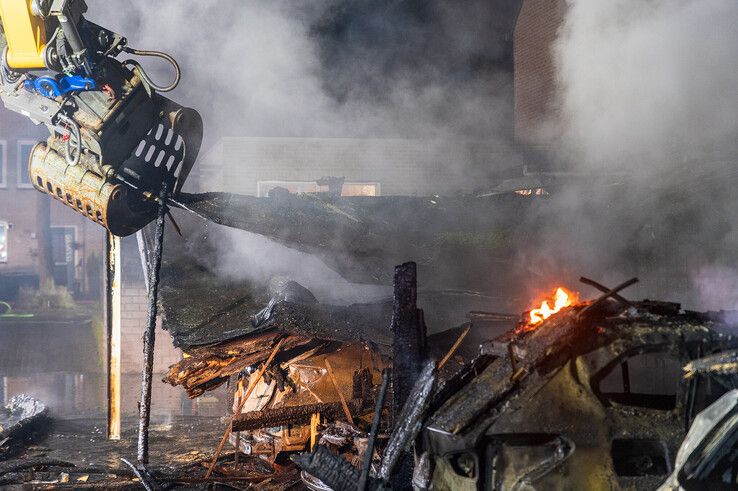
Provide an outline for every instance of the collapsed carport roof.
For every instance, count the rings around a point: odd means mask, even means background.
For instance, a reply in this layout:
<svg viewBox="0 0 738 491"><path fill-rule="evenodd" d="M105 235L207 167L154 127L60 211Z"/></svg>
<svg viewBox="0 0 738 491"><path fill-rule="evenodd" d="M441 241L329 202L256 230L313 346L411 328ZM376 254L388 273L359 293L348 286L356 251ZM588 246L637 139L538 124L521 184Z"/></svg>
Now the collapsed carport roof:
<svg viewBox="0 0 738 491"><path fill-rule="evenodd" d="M184 349L225 342L275 327L306 336L345 342L370 342L382 346L390 346L389 324L392 298L386 297L372 302L347 305L330 305L279 294L267 284L244 278L233 279L213 266L222 250L225 226L261 235L296 250L313 254L345 278L365 282L390 285L394 266L410 258L427 265L423 283L445 285L443 280L432 276L442 269L437 266L455 252L439 254L439 250L458 246L467 249L470 243L479 250L481 261L500 261L492 253L498 245L509 255L509 238L496 232L513 226L520 214L514 211L529 208L531 201L518 195L445 198L393 197L349 198L309 195L288 195L271 198L260 198L221 193L178 196L185 205L196 213L176 213L175 217L182 234L178 235L173 227L167 227L160 283L160 303L164 317L164 326L172 336L175 345ZM432 304L444 303L444 309L451 313L453 305L489 302L490 297L473 290L427 290L419 293ZM251 319L272 301L270 323L256 323ZM151 230L150 226L142 231L145 257L150 254ZM455 313L440 321L446 329L464 321ZM480 275L486 281L498 281L497 276L480 273L491 268L479 267Z"/></svg>

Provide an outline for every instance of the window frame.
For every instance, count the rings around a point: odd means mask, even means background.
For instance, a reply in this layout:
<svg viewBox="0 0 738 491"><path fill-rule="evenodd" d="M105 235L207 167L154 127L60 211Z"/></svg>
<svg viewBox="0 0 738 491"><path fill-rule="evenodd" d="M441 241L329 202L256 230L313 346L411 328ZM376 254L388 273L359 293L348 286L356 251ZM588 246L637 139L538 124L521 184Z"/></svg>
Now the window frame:
<svg viewBox="0 0 738 491"><path fill-rule="evenodd" d="M4 140L0 140L0 146L2 146L2 151L0 155L2 155L2 162L0 162L0 189L4 189L7 188L8 182L7 144L7 140L2 139Z"/></svg>
<svg viewBox="0 0 738 491"><path fill-rule="evenodd" d="M21 182L21 176L27 175L28 167L28 162L22 162L22 153L21 148L25 145L30 145L32 149L38 142L37 140L21 139L16 141L16 185L18 189L33 189L33 184L28 175L28 183Z"/></svg>
<svg viewBox="0 0 738 491"><path fill-rule="evenodd" d="M630 348L623 351L593 373L588 380L593 393L604 407L608 408L615 407L635 407L648 410L654 410L664 412L680 411L684 403L685 389L683 379L679 379L675 392L674 408L668 409L663 409L614 401L612 395L617 393L601 391L600 384L607 376L616 370L626 361L639 355L659 353L671 355L683 365L684 357L680 349L667 342L662 343L646 344ZM639 394L628 389L622 393ZM665 393L656 395L666 397Z"/></svg>
<svg viewBox="0 0 738 491"><path fill-rule="evenodd" d="M5 249L5 259L0 255L0 264L7 264L9 261L9 237L10 225L7 221L0 220L0 228L4 229Z"/></svg>
<svg viewBox="0 0 738 491"><path fill-rule="evenodd" d="M265 180L257 180L257 197L267 197L270 190L276 187L285 187L291 185L299 187L319 187L316 181L294 180L288 180L269 179ZM374 186L376 190L376 194L373 196L381 196L381 184L377 181L347 181L343 182L344 186L350 185L363 186ZM299 191L296 194L310 193L318 191Z"/></svg>

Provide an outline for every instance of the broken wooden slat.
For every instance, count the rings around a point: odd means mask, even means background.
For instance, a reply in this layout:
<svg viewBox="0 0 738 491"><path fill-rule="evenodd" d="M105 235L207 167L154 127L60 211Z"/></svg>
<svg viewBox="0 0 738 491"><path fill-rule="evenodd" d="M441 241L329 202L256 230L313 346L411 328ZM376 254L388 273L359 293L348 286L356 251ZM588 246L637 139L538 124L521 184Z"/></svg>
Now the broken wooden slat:
<svg viewBox="0 0 738 491"><path fill-rule="evenodd" d="M337 392L339 397L346 417L348 422L352 425L355 424L344 396L338 384L334 374L333 369L328 359L325 357L324 362L329 376Z"/></svg>
<svg viewBox="0 0 738 491"><path fill-rule="evenodd" d="M236 409L235 413L239 415L245 403L264 374L264 373L273 360L286 338L281 338L272 351L267 361L263 364L256 377L249 387L246 393ZM224 446L233 428L233 417L231 420L217 449L205 476L207 479L211 475Z"/></svg>

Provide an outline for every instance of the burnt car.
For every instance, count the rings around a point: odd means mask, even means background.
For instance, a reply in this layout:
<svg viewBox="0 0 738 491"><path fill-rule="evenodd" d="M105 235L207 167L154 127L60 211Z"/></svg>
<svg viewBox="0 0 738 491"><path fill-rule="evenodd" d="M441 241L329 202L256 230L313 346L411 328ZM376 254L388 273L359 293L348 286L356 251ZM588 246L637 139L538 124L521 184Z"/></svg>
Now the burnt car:
<svg viewBox="0 0 738 491"><path fill-rule="evenodd" d="M683 311L678 304L655 302L621 303L613 300L595 305L581 304L565 309L535 327L523 326L481 346L481 356L440 388L435 410L427 420L422 442L430 465L426 476L416 476L416 485L436 490L607 489L655 489L672 473L678 448L696 415L733 387L707 372L684 378L682 367L702 356L738 345L722 315Z"/></svg>

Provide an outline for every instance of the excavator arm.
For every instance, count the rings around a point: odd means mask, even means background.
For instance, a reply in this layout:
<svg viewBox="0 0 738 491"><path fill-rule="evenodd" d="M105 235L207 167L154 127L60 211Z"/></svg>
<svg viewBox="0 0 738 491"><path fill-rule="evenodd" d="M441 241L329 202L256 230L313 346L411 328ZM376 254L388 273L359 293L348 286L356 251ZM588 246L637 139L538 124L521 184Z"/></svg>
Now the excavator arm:
<svg viewBox="0 0 738 491"><path fill-rule="evenodd" d="M130 48L126 38L87 20L84 16L87 6L84 0L0 0L0 21L2 25L0 71L0 96L6 108L22 114L49 129L49 139L34 146L28 164L29 177L35 188L49 195L106 228L115 235L124 236L136 232L156 217L160 191L165 183L172 200L179 193L196 159L203 136L202 120L194 109L184 107L161 95L174 89L180 80L180 67L170 55L155 51L140 51ZM124 53L136 56L154 56L169 61L175 72L174 81L165 87L155 84L135 59L120 60L116 57Z"/></svg>

